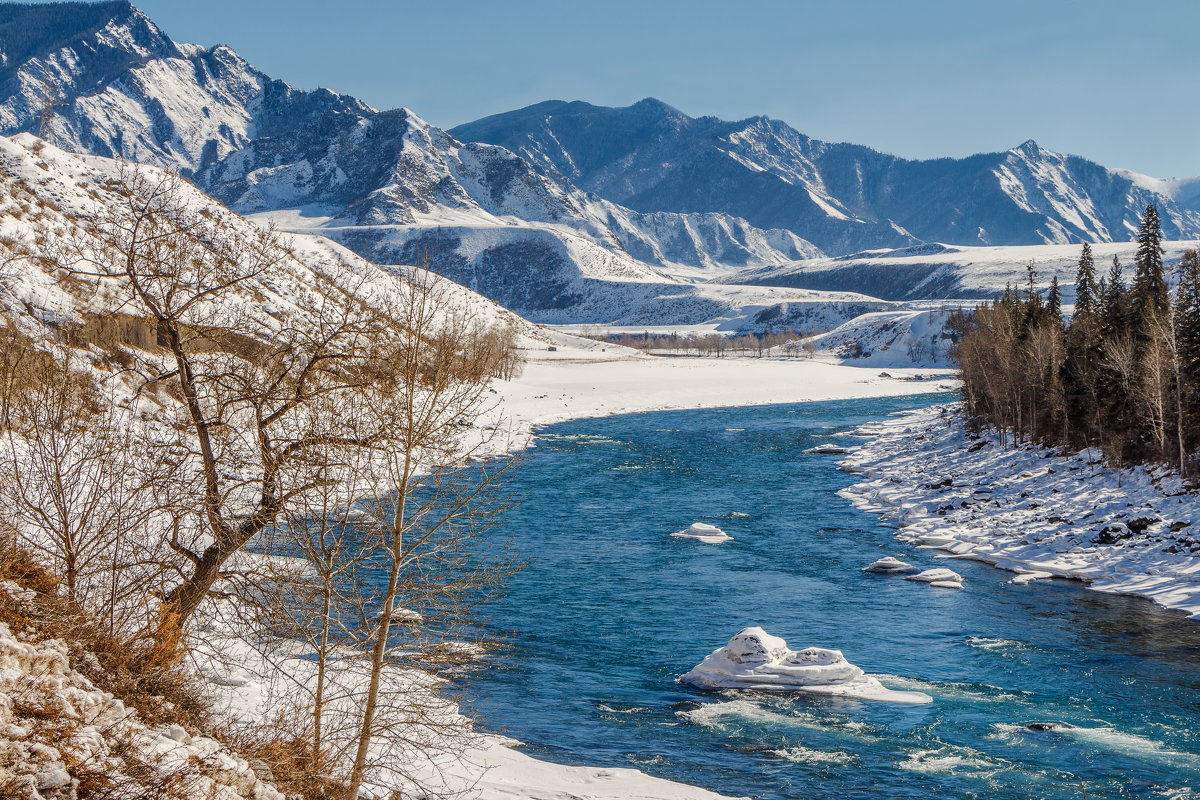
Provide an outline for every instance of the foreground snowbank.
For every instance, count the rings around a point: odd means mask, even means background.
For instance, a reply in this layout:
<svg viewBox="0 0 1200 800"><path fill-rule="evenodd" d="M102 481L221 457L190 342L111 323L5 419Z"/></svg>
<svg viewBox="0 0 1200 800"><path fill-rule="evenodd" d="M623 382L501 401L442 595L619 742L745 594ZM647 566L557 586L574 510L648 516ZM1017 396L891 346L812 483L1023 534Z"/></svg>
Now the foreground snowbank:
<svg viewBox="0 0 1200 800"><path fill-rule="evenodd" d="M1200 617L1200 496L1184 492L1182 481L1168 470L1139 468L1118 472L1102 464L1093 450L1064 457L1040 448L1002 449L995 437L968 434L957 419L957 404L906 412L886 422L861 428L858 432L874 438L842 462L842 469L867 478L841 492L858 507L878 514L899 529L898 537L918 546L944 550L948 557L978 560L1018 573L1014 584L1055 577L1080 579L1097 591L1148 597L1161 605Z"/></svg>
<svg viewBox="0 0 1200 800"><path fill-rule="evenodd" d="M404 738L388 742L380 736L373 744L369 760L374 765L363 788L372 797L387 798L397 786L404 797L440 796L462 798L562 800L722 800L722 796L699 788L653 777L634 769L571 766L539 761L515 749L516 740L475 730L453 702L435 692L442 680L418 670L391 668L383 673L383 694L403 697L406 708L395 721L408 725ZM313 691L317 667L307 647L281 642L264 652L237 637L210 639L192 653L198 670L209 678L226 714L233 720L254 724L278 714L287 697ZM345 734L344 720L355 716L352 706L361 700L367 676L360 658L335 659L327 676L327 735L337 737Z"/></svg>
<svg viewBox="0 0 1200 800"><path fill-rule="evenodd" d="M771 635L760 627L748 627L739 632L724 646L716 650L679 680L704 689L747 689L773 691L793 691L832 696L913 704L932 703L932 698L924 693L888 690L876 679L865 674L863 670L846 660L840 651L814 647L797 652L789 649L785 640Z"/></svg>

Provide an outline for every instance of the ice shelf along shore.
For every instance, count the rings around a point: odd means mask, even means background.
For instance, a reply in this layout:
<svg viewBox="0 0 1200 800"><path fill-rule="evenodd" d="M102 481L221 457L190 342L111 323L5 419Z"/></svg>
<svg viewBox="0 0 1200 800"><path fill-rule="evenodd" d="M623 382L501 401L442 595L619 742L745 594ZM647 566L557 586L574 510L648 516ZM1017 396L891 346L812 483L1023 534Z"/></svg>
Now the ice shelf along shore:
<svg viewBox="0 0 1200 800"><path fill-rule="evenodd" d="M1067 454L1032 446L1002 447L995 435L971 433L962 425L958 403L901 413L884 422L863 426L856 433L870 440L840 463L843 470L861 475L864 480L840 492L860 508L880 515L884 523L896 527L899 539L919 547L944 551L946 558L977 560L1017 573L1012 582L1019 585L1055 577L1082 580L1093 590L1146 597L1167 608L1178 609L1200 620L1200 495L1186 490L1180 476L1165 468L1140 466L1119 471L1104 464L1095 448Z"/></svg>
<svg viewBox="0 0 1200 800"><path fill-rule="evenodd" d="M770 634L760 627L748 627L739 632L724 646L716 650L680 679L684 682L705 689L746 689L768 691L791 691L859 699L909 704L932 703L932 698L924 693L890 690L860 668L846 660L840 651L815 647L797 651L789 649L785 640Z"/></svg>

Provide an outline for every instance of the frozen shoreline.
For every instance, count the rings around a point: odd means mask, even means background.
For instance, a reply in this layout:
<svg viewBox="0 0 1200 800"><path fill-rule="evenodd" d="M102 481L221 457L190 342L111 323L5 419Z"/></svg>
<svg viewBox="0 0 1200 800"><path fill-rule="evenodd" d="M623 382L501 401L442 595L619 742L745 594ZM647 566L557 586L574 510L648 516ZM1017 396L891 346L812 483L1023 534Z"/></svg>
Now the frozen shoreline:
<svg viewBox="0 0 1200 800"><path fill-rule="evenodd" d="M1054 577L1078 579L1097 592L1141 596L1200 620L1200 525L1200 496L1184 493L1182 480L1167 470L1139 467L1118 472L1102 464L1093 450L1063 456L1044 448L1001 449L995 436L970 434L953 418L958 404L905 412L881 424L864 426L858 432L873 438L841 462L841 469L866 478L840 493L861 509L881 515L885 524L896 526L898 538L919 547L944 551L944 558L977 560L1015 573L1014 585Z"/></svg>
<svg viewBox="0 0 1200 800"><path fill-rule="evenodd" d="M515 380L495 382L501 405L492 412L517 437L526 438L534 427L583 418L655 411L782 404L815 401L911 395L941 392L959 386L956 379L919 380L913 376L945 375L946 369L888 367L886 378L878 366L849 366L824 358L805 358L732 356L720 358L664 357L648 356L625 348L610 346L605 349L565 349L527 352L523 374Z"/></svg>

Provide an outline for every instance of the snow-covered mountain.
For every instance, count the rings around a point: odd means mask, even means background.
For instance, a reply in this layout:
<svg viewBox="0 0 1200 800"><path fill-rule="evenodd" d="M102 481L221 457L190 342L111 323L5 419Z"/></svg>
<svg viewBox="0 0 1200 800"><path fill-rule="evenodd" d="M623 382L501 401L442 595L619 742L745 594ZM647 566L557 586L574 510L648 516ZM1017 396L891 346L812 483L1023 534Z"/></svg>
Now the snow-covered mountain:
<svg viewBox="0 0 1200 800"><path fill-rule="evenodd" d="M822 143L765 117L736 122L691 118L653 99L620 110L552 101L443 132L406 108L379 112L358 99L323 89L303 92L260 72L229 48L177 44L135 7L123 1L42 5L0 4L0 132L37 131L65 150L123 158L177 170L235 211L269 218L281 228L328 236L377 264L428 261L434 269L537 321L575 323L686 324L707 320L747 320L778 305L777 320L815 321L806 309L823 300L813 289L850 293L853 302L961 294L971 288L956 276L905 260L939 242L961 245L1127 240L1145 202L1160 204L1168 238L1200 236L1200 181L1162 181L1051 153L1029 143L1006 153L924 162L906 161L856 145ZM883 248L901 248L891 260L870 255L865 269L847 269L840 256ZM1014 254L1009 265L1016 281L1028 257ZM805 291L766 291L771 282ZM734 283L752 283L764 289L735 289Z"/></svg>
<svg viewBox="0 0 1200 800"><path fill-rule="evenodd" d="M99 249L93 227L97 212L121 202L120 183L130 177L127 169L117 160L67 153L31 135L0 136L0 310L36 339L47 335L43 327L58 329L122 311L128 302L87 277L64 278L52 259L42 259L39 254L85 252ZM237 318L265 332L278 330L281 318L305 319L322 304L313 300L334 285L338 296L347 292L367 298L402 297L410 290L402 268L377 266L325 237L282 234L280 243L288 254L268 279L250 278L212 302L212 313ZM529 322L506 308L447 281L440 289L446 315L472 319L485 326L510 328L524 347L541 347L568 343L564 336ZM218 221L223 232L249 242L261 228L182 181L177 200L201 217ZM161 173L149 172L146 180L161 181Z"/></svg>
<svg viewBox="0 0 1200 800"><path fill-rule="evenodd" d="M712 117L692 118L657 100L647 99L626 108L597 107L586 103L550 101L452 128L456 138L502 145L591 192L641 212L724 212L742 217L757 227L790 229L832 255L932 242L966 245L1011 245L1129 240L1147 203L1158 203L1168 239L1200 236L1200 182L1159 182L1044 149L1031 140L1006 152L928 161L910 161L857 145L828 143L807 137L783 123L762 116L730 123Z"/></svg>
<svg viewBox="0 0 1200 800"><path fill-rule="evenodd" d="M717 276L738 267L771 265L820 254L818 249L787 230L761 230L727 214L639 214L555 181L503 148L485 144L462 144L406 109L379 112L357 99L325 90L299 91L260 72L227 47L204 48L175 43L146 16L127 2L41 6L5 5L0 34L0 132L36 131L67 150L124 158L175 169L233 209L246 213L304 209L304 228L315 229L314 213L336 230L339 238L365 255L407 253L402 243L428 240L430 230L449 227L474 232L458 240L486 241L483 250L430 249L433 267L453 272L465 261L497 274L480 283L497 301L530 313L572 304L555 286L573 280L677 282ZM519 294L503 293L506 285L532 289ZM544 277L549 287L525 286Z"/></svg>

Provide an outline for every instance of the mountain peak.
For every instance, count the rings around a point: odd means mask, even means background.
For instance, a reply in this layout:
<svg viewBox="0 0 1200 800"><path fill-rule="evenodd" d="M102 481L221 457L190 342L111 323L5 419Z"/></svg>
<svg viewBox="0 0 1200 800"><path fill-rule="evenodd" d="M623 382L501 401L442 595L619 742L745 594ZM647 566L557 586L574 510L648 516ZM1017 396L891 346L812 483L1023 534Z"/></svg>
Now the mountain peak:
<svg viewBox="0 0 1200 800"><path fill-rule="evenodd" d="M646 97L634 103L631 107L646 110L654 110L662 112L677 114L683 113L677 109L661 100L651 97Z"/></svg>

